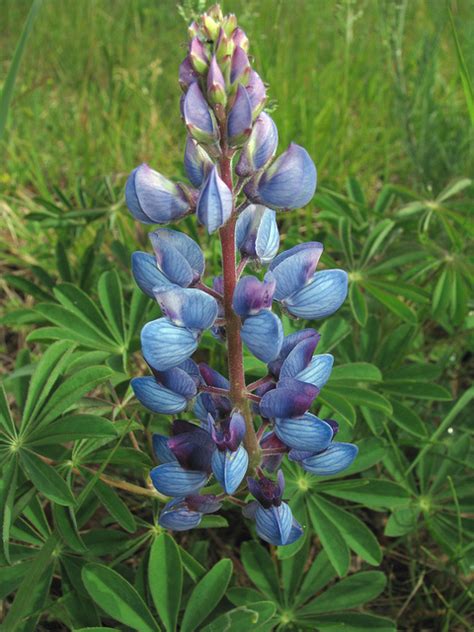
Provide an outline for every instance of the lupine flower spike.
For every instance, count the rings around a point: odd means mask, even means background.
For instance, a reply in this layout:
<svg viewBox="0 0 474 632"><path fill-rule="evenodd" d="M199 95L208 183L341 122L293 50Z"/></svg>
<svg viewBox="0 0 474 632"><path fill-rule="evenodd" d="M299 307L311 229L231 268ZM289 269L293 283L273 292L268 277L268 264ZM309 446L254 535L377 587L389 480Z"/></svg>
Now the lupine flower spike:
<svg viewBox="0 0 474 632"><path fill-rule="evenodd" d="M283 469L287 458L315 476L329 476L341 472L355 461L357 446L334 440L339 427L335 420L320 418L313 409L318 395L330 377L334 357L328 353L314 354L321 336L311 327L285 336L281 316L284 312L294 318L321 319L330 316L343 304L347 293L347 273L341 270L316 270L324 247L314 240L278 253L280 242L277 213L309 204L316 189L316 168L306 149L293 143L277 156L278 128L264 109L267 97L265 85L251 65L248 39L233 15L224 16L217 4L190 26L188 52L179 69L179 84L182 90L181 113L188 134L184 149L184 172L190 182L173 181L144 163L132 171L126 186L126 202L134 218L145 224L167 224L195 214L200 233L219 236L222 256L222 273L206 286L204 254L198 244L183 232L162 226L149 233L152 252L135 252L132 257L132 271L137 284L160 307L162 316L146 324L141 333L142 352L151 375L133 378L131 386L139 402L152 413L174 416L168 435L153 435L154 454L157 464L149 474L156 490L170 499L162 510L158 523L164 528L179 531L197 527L205 515L219 510L225 503L244 505L244 516L254 521L257 535L273 545L291 544L304 533L284 495ZM206 329L227 349L227 375L192 358ZM266 373L251 385L246 383L243 362L244 349L266 365ZM207 484L223 488L218 495L206 493ZM253 274L245 275L246 266L251 264Z"/></svg>

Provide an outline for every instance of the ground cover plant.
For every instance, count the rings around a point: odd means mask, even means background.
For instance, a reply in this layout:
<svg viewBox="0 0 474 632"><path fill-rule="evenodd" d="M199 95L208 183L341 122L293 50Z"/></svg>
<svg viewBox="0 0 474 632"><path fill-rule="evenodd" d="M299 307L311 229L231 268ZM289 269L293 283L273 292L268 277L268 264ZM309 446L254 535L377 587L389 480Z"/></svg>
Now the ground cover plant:
<svg viewBox="0 0 474 632"><path fill-rule="evenodd" d="M473 59L469 3L379 2L226 2L250 40L248 54L227 62L224 37L214 46L221 17L202 2L66 2L60 4L5 1L1 27L3 84L0 105L2 165L4 367L0 405L1 618L5 630L93 629L180 630L466 630L471 627L472 487L469 417L472 265L468 255L471 243L473 100L469 74ZM245 195L238 199L279 209L291 206L277 185L283 164L299 183L292 213L249 207L240 214L236 240L243 259L258 259L271 270L242 269L240 300L233 303L241 319L247 385L282 370L290 381L229 405L227 357L221 340L225 316L220 309L221 249L217 234L227 218L229 199L222 173L226 136ZM341 291L328 313L309 313L296 288L284 293L274 243L279 232L282 252L309 252L311 279L321 248L294 249L301 242L325 243L315 277L333 269L347 271L348 297ZM212 471L208 498L169 488L174 477L162 477L163 465L187 473L195 442L178 430L169 444L170 412L180 416L188 432L197 415L186 406L192 398L214 427L199 440L211 456L200 475L198 489ZM298 361L335 357L315 392L305 394L300 412L275 410L275 392L289 390L287 401L294 402L294 378L310 368L276 368L284 340L297 340L301 330L311 332ZM302 452L302 428L293 421L311 405L310 427L330 439L338 423L337 444L357 447L358 457L343 471L316 471L314 464L330 443ZM171 228L150 227L159 268L149 254L148 230L126 209L124 190L128 174L144 160L173 181L138 167L129 178L127 204L138 220L161 224L162 215L149 216L149 196L168 195L165 210L181 216L171 264L166 264ZM283 461L255 474L246 492L244 465L253 458L249 406L270 419L276 436L264 439L265 459ZM179 345L162 355L139 337L153 323L179 334ZM183 335L202 377L177 389ZM246 36L229 20L227 38L247 54ZM191 29L191 48L184 44L187 25L208 9L207 19ZM255 318L271 325L268 333L253 335ZM208 106L220 125L219 149L210 149L218 138ZM272 284L284 311L267 299ZM318 188L314 195L312 158L318 166ZM200 309L180 308L191 296ZM260 87L249 65L270 85ZM193 270L189 284L177 274ZM218 169L201 153L206 146ZM255 169L266 166L265 175L255 179ZM242 518L242 503L254 508ZM291 283L302 266L291 267ZM179 76L179 62L190 54Z"/></svg>

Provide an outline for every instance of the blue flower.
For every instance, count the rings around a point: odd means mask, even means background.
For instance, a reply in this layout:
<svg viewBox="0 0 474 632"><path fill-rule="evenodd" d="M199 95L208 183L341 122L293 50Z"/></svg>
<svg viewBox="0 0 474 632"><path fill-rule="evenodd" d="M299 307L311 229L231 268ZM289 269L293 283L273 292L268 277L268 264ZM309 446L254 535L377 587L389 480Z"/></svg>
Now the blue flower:
<svg viewBox="0 0 474 632"><path fill-rule="evenodd" d="M190 205L183 188L167 179L159 173L152 170L147 164L143 164L132 171L127 181L125 194L127 206L136 219L147 224L162 224L179 219L187 214L190 210Z"/></svg>
<svg viewBox="0 0 474 632"><path fill-rule="evenodd" d="M248 198L253 202L266 205L271 208L280 209L295 209L306 205L312 198L316 189L317 176L314 164L307 151L298 145L291 143L286 151L282 154L260 175L248 183L244 190Z"/></svg>
<svg viewBox="0 0 474 632"><path fill-rule="evenodd" d="M251 103L253 118L255 119L261 112L267 99L265 86L262 80L256 71L251 70L246 88Z"/></svg>
<svg viewBox="0 0 474 632"><path fill-rule="evenodd" d="M299 463L308 472L321 476L328 476L336 474L342 471L351 465L355 459L358 453L358 449L356 445L349 443L333 442L323 451L312 454L308 452L299 453L301 452L290 450L289 455L290 459Z"/></svg>
<svg viewBox="0 0 474 632"><path fill-rule="evenodd" d="M199 282L204 272L205 267L204 256L202 250L196 242L184 233L168 229L162 228L148 234L155 253L157 265L162 272L171 283L184 287L189 287Z"/></svg>
<svg viewBox="0 0 474 632"><path fill-rule="evenodd" d="M164 414L176 414L185 410L189 401L197 394L197 382L195 378L187 372L190 370L188 365L183 364L181 367L176 367L163 372L155 371L153 376L135 378L131 380L131 385L136 397L145 407L154 412Z"/></svg>
<svg viewBox="0 0 474 632"><path fill-rule="evenodd" d="M184 162L184 167L187 175L191 183L196 187L200 187L202 183L212 167L213 163L206 151L192 138L188 136L185 147Z"/></svg>
<svg viewBox="0 0 474 632"><path fill-rule="evenodd" d="M215 495L207 494L205 495L191 495L175 498L166 504L161 513L158 522L161 527L176 531L183 531L195 528L199 525L202 519L203 515L213 513L221 508L222 504Z"/></svg>
<svg viewBox="0 0 474 632"><path fill-rule="evenodd" d="M153 368L159 371L165 371L177 366L190 357L197 347L199 335L198 332L183 327L179 327L170 322L167 318L160 318L147 323L143 328L141 334L141 340L143 356L148 364Z"/></svg>
<svg viewBox="0 0 474 632"><path fill-rule="evenodd" d="M229 421L221 422L221 429L213 428L212 432L214 441L218 449L213 452L211 463L213 474L224 489L227 494L232 494L237 490L245 475L247 470L249 460L247 452L241 443L245 434L245 418L238 412L234 412Z"/></svg>
<svg viewBox="0 0 474 632"><path fill-rule="evenodd" d="M278 131L274 122L268 114L262 112L255 121L249 137L242 150L237 164L235 170L238 176L247 178L264 168L273 157L276 151L278 143Z"/></svg>
<svg viewBox="0 0 474 632"><path fill-rule="evenodd" d="M207 144L215 144L219 139L219 132L216 120L203 95L197 82L193 82L189 87L184 99L183 106L183 116L190 136L199 142Z"/></svg>
<svg viewBox="0 0 474 632"><path fill-rule="evenodd" d="M252 127L252 110L250 101L246 89L241 85L239 85L232 108L229 113L227 128L228 142L231 147L237 147L243 144L250 134Z"/></svg>
<svg viewBox="0 0 474 632"><path fill-rule="evenodd" d="M236 225L236 244L242 256L257 260L263 264L268 264L274 258L278 251L280 240L275 211L260 205L249 205L239 216Z"/></svg>
<svg viewBox="0 0 474 632"><path fill-rule="evenodd" d="M204 292L198 289L184 288L173 288L165 287L163 288L155 288L155 297L162 310L164 315L175 325L193 330L202 331L211 327L217 317L218 311L218 306L215 298Z"/></svg>
<svg viewBox="0 0 474 632"><path fill-rule="evenodd" d="M215 165L210 171L201 189L197 203L197 216L200 223L206 226L209 234L214 232L226 223L232 213L233 203L233 197L229 188L220 177Z"/></svg>

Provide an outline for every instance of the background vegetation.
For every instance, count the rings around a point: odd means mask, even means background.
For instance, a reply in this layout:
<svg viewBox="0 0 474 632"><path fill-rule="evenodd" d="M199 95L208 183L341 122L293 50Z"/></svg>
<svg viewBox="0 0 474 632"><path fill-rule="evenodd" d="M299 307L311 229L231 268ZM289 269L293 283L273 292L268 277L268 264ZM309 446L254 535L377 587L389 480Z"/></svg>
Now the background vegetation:
<svg viewBox="0 0 474 632"><path fill-rule="evenodd" d="M474 13L471 1L375 0L253 0L224 2L248 33L257 69L270 86L270 109L280 131L282 149L291 139L307 147L319 168L318 194L306 209L281 218L282 245L287 248L306 238L325 242L324 263L350 270L350 301L322 326L321 350L333 351L337 366L318 403L341 423L341 437L358 442L361 456L346 477L320 480L287 467L288 495L307 532L300 544L280 551L259 545L238 512L229 507L228 520L208 518L203 530L170 538L154 527L158 504L145 480L152 461L148 438L169 422L146 414L132 399L127 380L144 369L138 350L139 330L158 310L133 287L129 265L131 251L148 248L145 231L129 218L122 199L125 176L143 160L164 173L182 177L184 130L179 118L177 72L184 53L185 25L172 0L45 0L36 17L17 78L1 149L0 206L2 214L3 382L7 396L0 401L0 509L2 529L0 592L4 630L75 630L102 625L117 629L177 629L231 630L468 630L472 624L472 477L470 472L469 373L472 368L472 314L468 311L473 270L467 255L472 242L473 100L469 77L474 65ZM31 4L28 0L0 0L0 72L6 97L13 54ZM207 249L209 278L217 268L219 251L188 219L183 226ZM225 367L221 350L207 337L203 358ZM259 367L248 358L248 369L258 374ZM191 2L180 9L189 17Z"/></svg>

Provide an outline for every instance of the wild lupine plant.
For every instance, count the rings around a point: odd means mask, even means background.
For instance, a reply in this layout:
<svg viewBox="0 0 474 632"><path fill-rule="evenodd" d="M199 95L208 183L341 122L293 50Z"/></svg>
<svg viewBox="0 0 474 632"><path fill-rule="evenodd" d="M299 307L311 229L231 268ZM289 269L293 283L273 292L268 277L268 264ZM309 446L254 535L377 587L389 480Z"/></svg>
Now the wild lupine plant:
<svg viewBox="0 0 474 632"><path fill-rule="evenodd" d="M175 183L143 163L132 172L126 186L127 205L135 218L146 224L169 224L195 213L198 222L221 240L222 275L215 277L211 288L204 284L205 260L200 246L183 232L161 227L149 234L154 253L134 252L131 266L138 286L159 304L164 316L146 324L141 333L142 351L152 375L131 380L135 395L145 407L156 413L173 415L169 436L153 435L153 445L159 465L150 472L156 490L171 499L160 514L159 525L172 530L186 530L198 526L204 514L216 512L225 500L241 505L245 516L256 521L256 531L263 540L276 545L292 544L303 532L284 499L284 478L280 466L285 455L311 474L326 476L340 472L352 463L358 451L355 445L334 441L339 424L308 411L330 376L334 358L329 354L314 354L320 335L310 327L285 336L278 312L305 319L322 319L337 311L347 296L347 273L339 269L315 271L324 247L319 242L305 242L277 255L280 239L275 211L286 212L306 205L314 195L317 178L315 165L305 149L293 143L275 159L279 135L273 119L264 111L267 88L249 61L249 41L233 15L224 16L217 5L191 24L188 53L180 67L181 113L188 132L183 162L190 184ZM204 363L196 364L192 358L203 332L209 329L227 351L228 377ZM250 384L245 381L243 346L267 366L267 374ZM208 482L217 482L224 490L219 494L205 493ZM195 422L178 418L185 410L193 410ZM260 276L243 275L248 265Z"/></svg>

